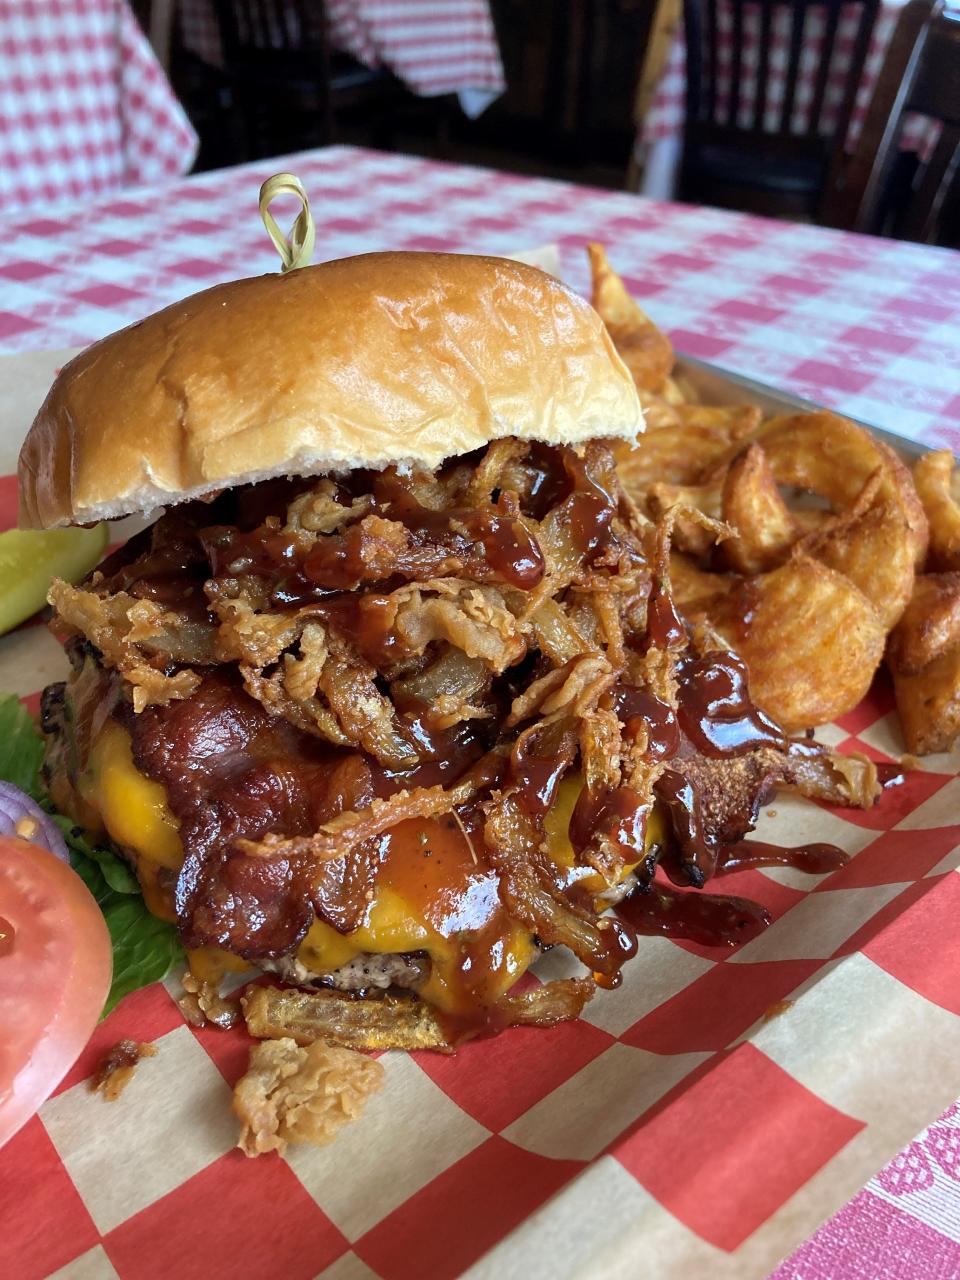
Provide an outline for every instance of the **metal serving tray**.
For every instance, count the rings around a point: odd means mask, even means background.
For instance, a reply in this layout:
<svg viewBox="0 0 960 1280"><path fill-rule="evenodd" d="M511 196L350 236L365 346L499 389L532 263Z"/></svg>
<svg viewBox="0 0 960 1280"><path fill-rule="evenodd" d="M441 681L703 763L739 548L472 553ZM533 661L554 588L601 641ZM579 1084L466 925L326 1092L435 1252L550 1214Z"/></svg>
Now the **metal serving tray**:
<svg viewBox="0 0 960 1280"><path fill-rule="evenodd" d="M709 405L741 404L746 402L759 405L765 417L789 412L810 412L821 411L827 407L788 392L780 390L745 376L727 370L693 356L678 354L673 375L676 380L684 381L692 388L703 403ZM923 445L847 414L842 415L868 429L871 433L909 459L914 459L929 451Z"/></svg>

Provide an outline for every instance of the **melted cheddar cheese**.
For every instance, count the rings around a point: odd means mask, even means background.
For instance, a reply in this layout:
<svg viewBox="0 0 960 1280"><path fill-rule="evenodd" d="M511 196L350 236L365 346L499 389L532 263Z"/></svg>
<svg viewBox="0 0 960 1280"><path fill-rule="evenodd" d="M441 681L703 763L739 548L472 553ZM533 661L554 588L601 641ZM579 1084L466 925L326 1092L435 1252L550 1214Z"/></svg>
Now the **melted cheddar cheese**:
<svg viewBox="0 0 960 1280"><path fill-rule="evenodd" d="M183 852L176 820L167 806L165 787L147 778L134 767L129 736L115 721L108 721L97 737L90 754L88 768L77 786L83 799L97 807L106 830L116 844L134 851L147 862L178 871L183 861Z"/></svg>
<svg viewBox="0 0 960 1280"><path fill-rule="evenodd" d="M443 1012L457 1015L476 1003L491 1004L512 987L538 953L530 933L508 917L499 900L497 874L479 862L465 833L451 816L427 822L410 821L399 824L381 837L382 858L370 904L360 927L344 935L317 918L300 944L296 957L309 972L320 974L339 968L363 954L425 952L431 959L430 975L420 990L423 997ZM78 788L83 799L98 810L108 835L133 856L149 909L166 918L173 918L171 892L161 884L182 866L183 854L176 820L168 808L163 786L146 778L134 766L128 733L111 720L101 731L91 751L89 766ZM582 785L575 779L565 779L545 825L549 854L572 881L599 895L606 886L594 871L577 865L567 834L571 813ZM196 977L216 982L225 972L249 967L239 958L213 948L189 952L190 966ZM648 821L646 848L663 838L663 821L658 808Z"/></svg>

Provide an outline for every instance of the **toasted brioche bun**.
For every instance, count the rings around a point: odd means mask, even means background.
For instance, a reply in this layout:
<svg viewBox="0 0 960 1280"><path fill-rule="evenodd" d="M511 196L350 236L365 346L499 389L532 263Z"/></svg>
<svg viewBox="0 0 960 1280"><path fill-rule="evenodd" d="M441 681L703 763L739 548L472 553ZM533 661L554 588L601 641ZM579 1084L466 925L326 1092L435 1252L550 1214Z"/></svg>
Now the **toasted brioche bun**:
<svg viewBox="0 0 960 1280"><path fill-rule="evenodd" d="M20 454L20 524L26 528L49 528L155 510L236 485L283 475L306 475L409 462L429 468L507 435L571 445L598 436L632 437L642 428L642 416L633 382L593 308L552 276L511 260L449 254L377 253L221 285L179 302L95 344L63 368L33 423Z"/></svg>

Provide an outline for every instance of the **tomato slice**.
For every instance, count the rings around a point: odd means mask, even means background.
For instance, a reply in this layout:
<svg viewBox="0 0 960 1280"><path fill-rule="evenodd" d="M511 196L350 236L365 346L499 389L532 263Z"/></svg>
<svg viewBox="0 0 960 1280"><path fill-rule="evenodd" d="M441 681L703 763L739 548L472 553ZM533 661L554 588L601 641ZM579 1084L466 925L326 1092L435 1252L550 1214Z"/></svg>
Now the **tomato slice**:
<svg viewBox="0 0 960 1280"><path fill-rule="evenodd" d="M112 945L100 908L77 873L47 850L17 838L0 837L0 1146L31 1117L68 1071L89 1039L102 1011L112 978Z"/></svg>

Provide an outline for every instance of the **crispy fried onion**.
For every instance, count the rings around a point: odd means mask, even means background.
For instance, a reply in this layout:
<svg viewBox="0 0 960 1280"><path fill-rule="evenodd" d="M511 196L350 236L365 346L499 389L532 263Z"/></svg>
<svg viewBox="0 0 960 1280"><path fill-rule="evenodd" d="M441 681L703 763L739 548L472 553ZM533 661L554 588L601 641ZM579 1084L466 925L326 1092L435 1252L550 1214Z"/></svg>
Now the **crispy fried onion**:
<svg viewBox="0 0 960 1280"><path fill-rule="evenodd" d="M870 808L880 794L876 766L862 755L841 756L814 742L785 742L778 745L765 745L743 755L717 759L694 755L671 762L658 781L657 794L668 806L676 837L660 858L666 871L676 882L701 887L716 871L722 849L740 841L755 826L760 806L771 792L780 788L795 790L808 797L833 804Z"/></svg>
<svg viewBox="0 0 960 1280"><path fill-rule="evenodd" d="M499 674L520 660L526 652L526 644L519 631L517 620L507 605L504 594L495 587L482 587L455 579L426 581L422 586L403 588L392 594L397 607L394 631L409 655L419 656L434 642L445 642L459 649L470 659L479 659L494 673Z"/></svg>
<svg viewBox="0 0 960 1280"><path fill-rule="evenodd" d="M373 1000L359 1000L341 992L294 990L258 985L248 987L242 1001L248 1031L255 1037L268 1040L287 1038L303 1046L325 1041L356 1050L415 1049L452 1050L466 1035L498 1030L511 1026L548 1026L577 1017L594 993L594 983L589 978L556 980L518 994L504 996L488 1010L488 1025L457 1031L443 1021L429 1005L412 996L387 996Z"/></svg>
<svg viewBox="0 0 960 1280"><path fill-rule="evenodd" d="M182 978L183 994L177 1002L188 1023L198 1028L212 1023L224 1029L232 1028L240 1018L240 1009L236 998L222 996L218 983L199 979L188 971Z"/></svg>
<svg viewBox="0 0 960 1280"><path fill-rule="evenodd" d="M491 673L481 658L468 656L462 649L441 642L432 661L424 668L405 678L399 678L393 682L391 690L393 697L408 705L417 704L433 708L432 722L437 731L447 730L466 720L489 719L492 715L492 709L485 704L492 682Z"/></svg>
<svg viewBox="0 0 960 1280"><path fill-rule="evenodd" d="M500 896L512 914L521 921L547 946L565 945L595 973L612 979L635 948L635 941L621 924L612 918L598 918L594 910L574 903L557 885L554 867L539 848L536 826L515 795L506 795L490 801L485 807L486 821L484 836L490 859L500 872Z"/></svg>
<svg viewBox="0 0 960 1280"><path fill-rule="evenodd" d="M291 614L259 613L244 599L222 599L212 592L211 608L221 620L217 648L222 662L237 661L247 692L274 713L280 714L307 732L316 733L340 747L356 743L385 766L396 769L411 768L419 759L415 748L404 736L393 703L376 687L376 669L306 609Z"/></svg>
<svg viewBox="0 0 960 1280"><path fill-rule="evenodd" d="M100 650L105 662L121 672L131 686L134 708L138 711L150 703L164 705L172 700L186 698L196 691L201 678L194 670L183 669L170 674L164 669L163 655L174 658L174 651L183 656L185 641L193 640L188 661L208 662L213 660L212 644L203 644L204 636L176 613L148 600L139 600L123 591L103 599L95 590L88 590L57 579L51 585L47 600L54 608L57 629L85 637Z"/></svg>
<svg viewBox="0 0 960 1280"><path fill-rule="evenodd" d="M247 691L272 712L282 715L302 729L341 746L357 744L388 769L401 770L415 766L421 758L396 711L394 701L377 688L378 671L332 623L320 621L310 605L291 613L258 612L245 598L221 598L218 589L210 587L211 607L221 622L216 645L221 662L237 661ZM433 727L441 731L465 720L488 717L489 709L470 700L487 689L490 674L498 674L524 657L527 644L500 590L456 579L440 579L398 589L377 601L381 614L391 620L392 643L409 659L435 653L443 665L422 687L409 682L397 692L433 708ZM434 702L434 685L445 681L443 689Z"/></svg>
<svg viewBox="0 0 960 1280"><path fill-rule="evenodd" d="M788 763L785 767L783 782L809 798L821 800L829 804L867 809L875 804L881 792L876 765L862 753L854 752L847 755L803 741L790 743L787 749Z"/></svg>
<svg viewBox="0 0 960 1280"><path fill-rule="evenodd" d="M307 1142L321 1147L332 1142L342 1127L359 1117L370 1097L381 1089L385 1079L383 1066L376 1060L337 1045L318 1040L303 1048L290 1038L268 1039L251 1047L248 1069L234 1087L233 1108L242 1125L237 1145L249 1158L273 1151L283 1153L289 1143Z"/></svg>
<svg viewBox="0 0 960 1280"><path fill-rule="evenodd" d="M373 504L372 495L360 495L347 505L337 499L337 486L333 480L322 479L293 501L288 508L286 530L292 533L330 534L336 532L368 514Z"/></svg>

